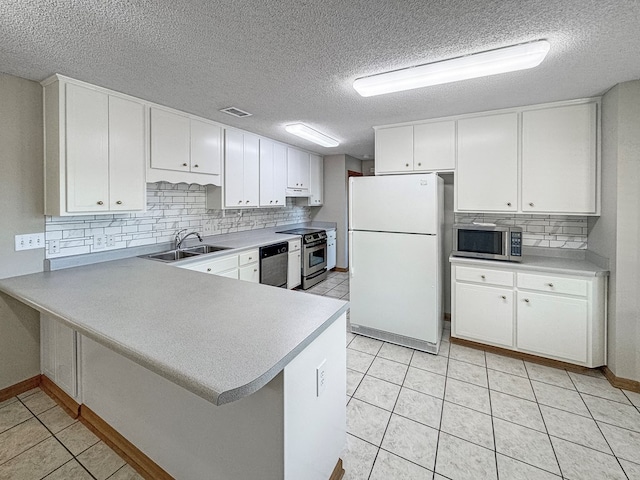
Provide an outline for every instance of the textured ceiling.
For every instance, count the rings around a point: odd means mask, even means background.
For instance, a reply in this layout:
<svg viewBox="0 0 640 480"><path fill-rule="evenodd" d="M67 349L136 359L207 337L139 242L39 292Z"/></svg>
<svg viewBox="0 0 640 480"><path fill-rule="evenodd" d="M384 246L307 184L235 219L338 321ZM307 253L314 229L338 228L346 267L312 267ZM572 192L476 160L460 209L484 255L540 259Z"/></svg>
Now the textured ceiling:
<svg viewBox="0 0 640 480"><path fill-rule="evenodd" d="M39 81L56 72L228 124L324 154L345 153L360 158L373 154L373 126L520 105L599 95L619 82L640 78L640 2L636 0L549 0L545 1L445 0L297 0L190 0L0 0L0 72ZM357 77L543 38L551 42L551 50L543 64L535 69L364 99L350 86ZM321 148L292 136L282 128L292 122L303 122L340 140L339 148ZM217 111L230 105L252 112L254 116L238 120Z"/></svg>

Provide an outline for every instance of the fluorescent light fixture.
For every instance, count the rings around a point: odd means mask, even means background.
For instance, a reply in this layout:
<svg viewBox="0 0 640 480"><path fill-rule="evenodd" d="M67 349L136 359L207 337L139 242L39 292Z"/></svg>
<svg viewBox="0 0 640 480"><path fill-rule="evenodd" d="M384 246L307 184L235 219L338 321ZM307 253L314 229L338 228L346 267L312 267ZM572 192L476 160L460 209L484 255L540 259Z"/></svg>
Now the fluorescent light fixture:
<svg viewBox="0 0 640 480"><path fill-rule="evenodd" d="M536 67L543 61L550 48L550 44L545 39L533 42L512 46L442 61L403 69L357 79L353 84L354 89L361 95L365 97L453 82Z"/></svg>
<svg viewBox="0 0 640 480"><path fill-rule="evenodd" d="M339 145L338 141L324 134L317 131L306 125L301 123L298 123L285 126L286 131L312 142L325 147L335 147Z"/></svg>

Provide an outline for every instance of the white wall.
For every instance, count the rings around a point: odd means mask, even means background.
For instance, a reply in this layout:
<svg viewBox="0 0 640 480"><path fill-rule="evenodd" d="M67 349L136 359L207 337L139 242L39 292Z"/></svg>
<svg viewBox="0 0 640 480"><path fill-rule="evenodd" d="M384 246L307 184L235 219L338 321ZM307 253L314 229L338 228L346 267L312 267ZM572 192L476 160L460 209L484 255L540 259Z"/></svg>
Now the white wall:
<svg viewBox="0 0 640 480"><path fill-rule="evenodd" d="M609 260L610 272L608 306L608 366L618 377L640 381L640 305L639 301L640 269L640 250L637 245L640 232L640 143L640 80L618 84L604 95L602 103L602 216L589 220L590 230L588 246L590 251Z"/></svg>
<svg viewBox="0 0 640 480"><path fill-rule="evenodd" d="M18 234L44 232L43 199L43 138L42 115L42 90L38 83L0 73L0 163L2 170L0 176L0 203L2 207L0 215L0 278L43 271L44 249L14 252L14 236ZM0 390L40 373L39 360L39 317L36 311L0 293Z"/></svg>

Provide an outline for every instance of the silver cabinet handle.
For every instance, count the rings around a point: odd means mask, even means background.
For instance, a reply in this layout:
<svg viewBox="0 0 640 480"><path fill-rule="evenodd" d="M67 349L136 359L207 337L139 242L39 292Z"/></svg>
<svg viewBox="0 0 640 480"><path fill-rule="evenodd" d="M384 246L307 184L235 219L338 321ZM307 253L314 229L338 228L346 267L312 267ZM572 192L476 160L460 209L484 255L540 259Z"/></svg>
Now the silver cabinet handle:
<svg viewBox="0 0 640 480"><path fill-rule="evenodd" d="M547 285L552 288L554 287L553 283L548 283Z"/></svg>
<svg viewBox="0 0 640 480"><path fill-rule="evenodd" d="M121 205L123 202L119 200L117 201L116 202L117 205Z"/></svg>
<svg viewBox="0 0 640 480"><path fill-rule="evenodd" d="M239 199L238 204L241 204L242 202L242 200L240 200Z"/></svg>
<svg viewBox="0 0 640 480"><path fill-rule="evenodd" d="M529 299L525 298L524 301L525 303L529 303L531 301Z"/></svg>
<svg viewBox="0 0 640 480"><path fill-rule="evenodd" d="M194 168L199 168L199 166L200 165L196 164L195 163Z"/></svg>
<svg viewBox="0 0 640 480"><path fill-rule="evenodd" d="M211 270L211 268L207 268L207 272L210 272Z"/></svg>
<svg viewBox="0 0 640 480"><path fill-rule="evenodd" d="M102 202L101 200L96 203L99 205L103 205L103 200Z"/></svg>
<svg viewBox="0 0 640 480"><path fill-rule="evenodd" d="M271 205L273 202L273 200L271 200L270 203Z"/></svg>
<svg viewBox="0 0 640 480"><path fill-rule="evenodd" d="M276 200L275 203L278 203L278 200Z"/></svg>
<svg viewBox="0 0 640 480"><path fill-rule="evenodd" d="M484 279L486 278L485 275L481 275L481 279L485 280Z"/></svg>
<svg viewBox="0 0 640 480"><path fill-rule="evenodd" d="M504 300L506 300L506 296L502 295L501 298Z"/></svg>
<svg viewBox="0 0 640 480"><path fill-rule="evenodd" d="M250 201L248 200L244 203L248 204Z"/></svg>
<svg viewBox="0 0 640 480"><path fill-rule="evenodd" d="M257 272L259 270L255 269L254 268L254 272Z"/></svg>
<svg viewBox="0 0 640 480"><path fill-rule="evenodd" d="M189 165L187 163L183 163L183 164L181 165L185 167Z"/></svg>
<svg viewBox="0 0 640 480"><path fill-rule="evenodd" d="M533 201L532 203L531 201L529 204L530 207L533 207L534 205Z"/></svg>
<svg viewBox="0 0 640 480"><path fill-rule="evenodd" d="M512 203L511 202L507 202L507 206L510 207L512 206Z"/></svg>

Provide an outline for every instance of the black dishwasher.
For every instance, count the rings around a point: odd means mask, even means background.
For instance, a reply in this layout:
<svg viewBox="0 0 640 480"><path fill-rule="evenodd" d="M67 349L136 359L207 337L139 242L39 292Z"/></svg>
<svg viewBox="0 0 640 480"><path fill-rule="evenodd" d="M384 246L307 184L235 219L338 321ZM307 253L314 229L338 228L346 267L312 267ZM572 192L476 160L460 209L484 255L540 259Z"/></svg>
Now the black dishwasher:
<svg viewBox="0 0 640 480"><path fill-rule="evenodd" d="M260 283L263 284L286 288L287 284L288 260L288 242L283 242L260 248Z"/></svg>

